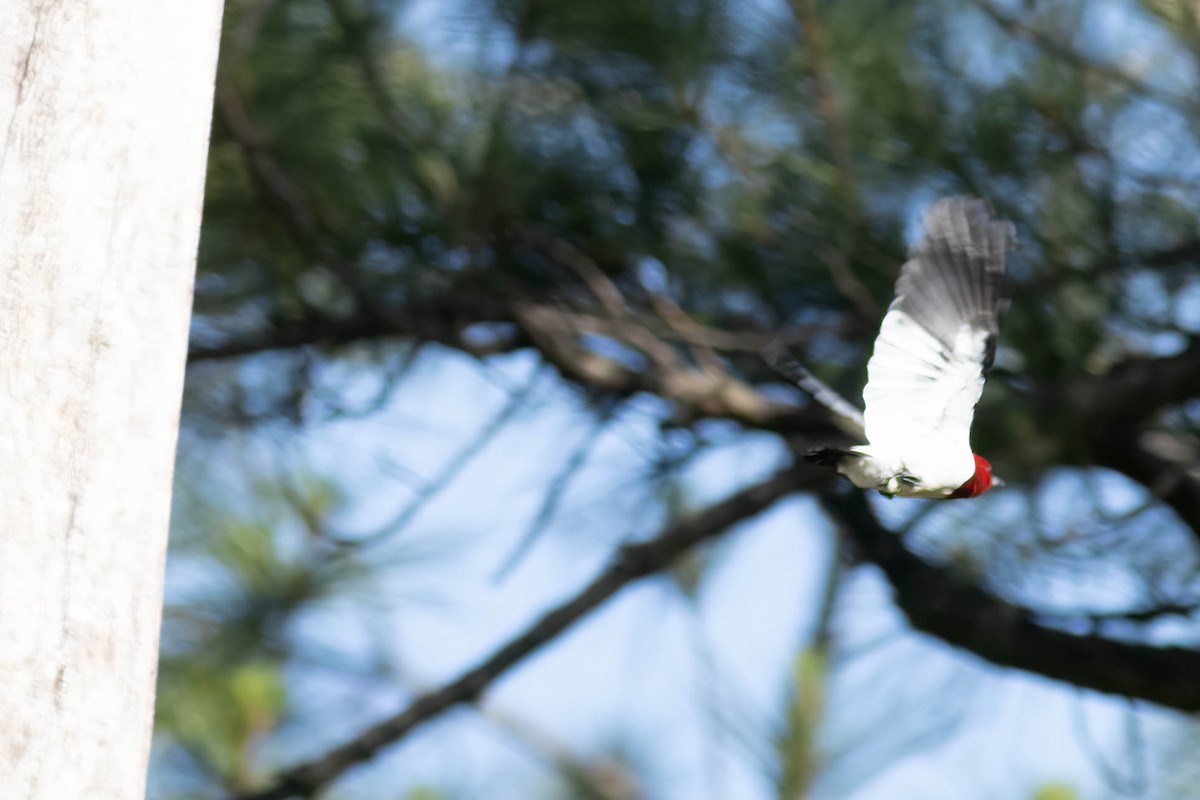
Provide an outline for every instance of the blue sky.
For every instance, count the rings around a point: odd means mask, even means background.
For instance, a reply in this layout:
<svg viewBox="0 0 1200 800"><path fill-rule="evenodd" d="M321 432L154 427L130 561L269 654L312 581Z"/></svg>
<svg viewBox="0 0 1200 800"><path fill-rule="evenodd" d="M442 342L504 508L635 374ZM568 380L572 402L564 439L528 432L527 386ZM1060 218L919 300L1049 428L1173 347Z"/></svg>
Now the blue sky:
<svg viewBox="0 0 1200 800"><path fill-rule="evenodd" d="M523 798L553 775L544 755L507 731L507 722L582 758L622 743L651 766L646 775L654 799L771 798L771 731L779 730L793 657L812 634L833 534L809 498L788 500L731 532L713 549L713 565L691 602L668 579L651 579L632 587L493 686L480 713L462 709L427 727L341 783L346 797L377 797L381 786L450 785L465 798ZM546 481L580 435L586 415L574 393L545 378L527 401L531 404L396 539L396 553L419 554L354 596L307 613L296 635L335 655L334 663L387 663L388 679L306 667L292 670L291 695L304 722L286 728L277 745L283 752L315 754L404 705L413 689L434 687L472 666L552 604L570 596L600 569L618 540L651 534L662 523L636 480L655 437L655 404L637 404L606 432L549 529L514 572L500 583L494 577L536 512ZM821 738L828 769L814 797L865 800L1030 797L1035 787L1055 780L1074 785L1085 798L1117 797L1100 773L1108 761L1126 769L1125 704L987 665L910 631L888 601L888 587L873 568L853 571L841 588L835 619L835 665ZM432 348L417 364L388 407L374 417L315 428L292 453L306 470L333 475L349 490L354 514L338 519L344 529L362 529L391 516L408 489L378 473L383 459L424 475L435 473L508 399L500 385L520 385L536 365L526 353L495 360L489 377L469 358ZM700 506L772 471L783 456L771 436L735 437L690 468L686 482L689 501ZM237 496L240 474L229 463L255 463L267 447L262 441L228 439L219 457L203 456L218 481L229 480L226 502ZM1149 711L1142 724L1169 728L1174 715ZM902 514L902 500L884 507Z"/></svg>

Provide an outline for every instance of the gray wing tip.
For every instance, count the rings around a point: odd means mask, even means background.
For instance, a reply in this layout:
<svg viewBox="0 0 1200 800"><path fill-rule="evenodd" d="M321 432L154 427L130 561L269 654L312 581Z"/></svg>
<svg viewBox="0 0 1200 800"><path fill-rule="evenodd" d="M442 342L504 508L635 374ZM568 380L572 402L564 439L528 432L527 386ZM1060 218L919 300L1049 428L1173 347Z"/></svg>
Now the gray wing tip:
<svg viewBox="0 0 1200 800"><path fill-rule="evenodd" d="M935 201L925 213L922 236L913 246L896 286L896 298L892 306L905 311L947 345L951 344L959 325L966 323L995 334L998 330L998 318L1008 305L1004 290L1005 254L1015 244L1015 228L1009 221L996 218L987 200L966 196L950 196Z"/></svg>
<svg viewBox="0 0 1200 800"><path fill-rule="evenodd" d="M967 196L951 196L936 201L925 214L924 235L915 249L921 256L937 258L940 254L956 271L967 271L967 280L975 282L984 293L979 299L985 302L985 312L997 315L1005 310L1008 303L1003 284L1006 265L1006 253L1016 245L1015 227L1010 221L995 217L990 203L983 199Z"/></svg>
<svg viewBox="0 0 1200 800"><path fill-rule="evenodd" d="M1003 253L1015 245L1015 228L1010 221L995 217L990 203L984 199L968 196L951 196L937 200L927 209L923 222L924 235L912 248L911 257L918 257L924 253L928 244L937 240L948 240L956 244L985 242L1001 255L998 264L999 270L1003 269Z"/></svg>

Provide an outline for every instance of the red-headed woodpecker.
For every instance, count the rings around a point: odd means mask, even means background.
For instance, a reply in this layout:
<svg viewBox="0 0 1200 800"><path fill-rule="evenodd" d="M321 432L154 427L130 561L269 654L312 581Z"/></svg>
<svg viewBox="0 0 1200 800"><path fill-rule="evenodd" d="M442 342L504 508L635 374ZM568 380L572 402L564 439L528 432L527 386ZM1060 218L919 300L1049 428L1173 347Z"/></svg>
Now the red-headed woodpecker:
<svg viewBox="0 0 1200 800"><path fill-rule="evenodd" d="M840 427L865 444L845 449L817 449L806 454L810 461L834 468L860 488L873 488L886 495L943 499L976 497L996 484L989 462L970 450L969 435L975 408L995 353L999 317L1005 303L1001 293L1006 251L1015 237L1010 223L993 219L985 201L955 197L938 200L925 215L923 236L912 249L896 284L896 295L884 317L868 367L864 414L776 350L767 357L832 412Z"/></svg>

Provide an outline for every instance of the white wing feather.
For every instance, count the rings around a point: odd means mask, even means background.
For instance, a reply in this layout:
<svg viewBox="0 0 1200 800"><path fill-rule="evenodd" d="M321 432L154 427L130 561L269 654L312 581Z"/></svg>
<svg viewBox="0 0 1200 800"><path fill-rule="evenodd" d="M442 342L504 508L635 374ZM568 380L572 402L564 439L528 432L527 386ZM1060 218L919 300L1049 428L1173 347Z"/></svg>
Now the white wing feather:
<svg viewBox="0 0 1200 800"><path fill-rule="evenodd" d="M1004 255L1013 235L1009 223L993 221L984 201L950 197L935 204L925 217L925 234L915 247L897 282L897 295L884 318L868 368L868 382L864 390L865 426L870 454L882 464L892 464L916 477L924 487L952 490L966 482L976 470L968 438L975 408L983 390L985 370L990 366L1002 303L999 285L1004 271Z"/></svg>

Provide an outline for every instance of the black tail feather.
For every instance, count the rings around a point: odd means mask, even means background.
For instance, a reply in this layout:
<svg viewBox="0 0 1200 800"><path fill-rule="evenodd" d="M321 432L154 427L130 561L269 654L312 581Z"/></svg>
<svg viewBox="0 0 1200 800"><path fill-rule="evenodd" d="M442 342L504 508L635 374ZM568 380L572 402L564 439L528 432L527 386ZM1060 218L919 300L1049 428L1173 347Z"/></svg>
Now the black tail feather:
<svg viewBox="0 0 1200 800"><path fill-rule="evenodd" d="M861 457L860 453L849 450L837 448L816 448L807 451L804 456L806 460L819 466L836 470L843 459L850 457Z"/></svg>

